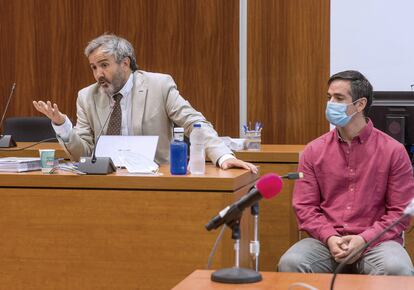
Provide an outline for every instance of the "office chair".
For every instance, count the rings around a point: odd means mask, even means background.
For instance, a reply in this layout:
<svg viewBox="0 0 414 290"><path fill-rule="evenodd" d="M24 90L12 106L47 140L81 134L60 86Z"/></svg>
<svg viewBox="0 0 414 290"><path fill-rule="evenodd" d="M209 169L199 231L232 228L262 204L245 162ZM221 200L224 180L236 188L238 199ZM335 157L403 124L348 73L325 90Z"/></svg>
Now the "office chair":
<svg viewBox="0 0 414 290"><path fill-rule="evenodd" d="M18 142L37 142L46 139L51 138L55 138L56 134L52 126L49 118L45 117L10 117L5 119L4 126L3 134L8 135L12 135L13 139ZM49 142L57 142L55 139Z"/></svg>

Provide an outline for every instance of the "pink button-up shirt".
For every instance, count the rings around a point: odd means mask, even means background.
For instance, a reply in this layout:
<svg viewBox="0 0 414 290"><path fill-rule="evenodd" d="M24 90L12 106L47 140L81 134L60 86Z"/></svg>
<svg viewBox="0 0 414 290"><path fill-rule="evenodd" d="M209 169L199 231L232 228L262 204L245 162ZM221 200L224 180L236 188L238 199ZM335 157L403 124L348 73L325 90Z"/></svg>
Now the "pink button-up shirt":
<svg viewBox="0 0 414 290"><path fill-rule="evenodd" d="M306 231L313 237L325 243L330 236L336 235L341 236L351 234L360 234L367 242L402 215L403 211L414 196L414 183L412 166L407 153L403 145L374 127L370 119L365 127L358 136L353 139L350 145L341 139L336 129L327 133L308 144L300 158L299 168L304 174L304 179L296 181L293 196L293 204L300 229ZM393 240L402 243L401 232L407 227L409 219L402 223L397 225L382 237L377 243L387 240Z"/></svg>

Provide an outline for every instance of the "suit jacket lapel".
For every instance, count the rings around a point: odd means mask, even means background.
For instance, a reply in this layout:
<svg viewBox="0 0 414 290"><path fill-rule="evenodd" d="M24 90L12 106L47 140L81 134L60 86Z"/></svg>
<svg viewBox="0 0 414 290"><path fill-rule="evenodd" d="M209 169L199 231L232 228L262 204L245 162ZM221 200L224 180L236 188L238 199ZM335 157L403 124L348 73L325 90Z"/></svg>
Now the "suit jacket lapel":
<svg viewBox="0 0 414 290"><path fill-rule="evenodd" d="M143 118L146 102L148 90L148 85L144 78L142 72L136 71L133 76L132 99L132 117L133 135L143 135L143 131L142 126Z"/></svg>
<svg viewBox="0 0 414 290"><path fill-rule="evenodd" d="M101 130L110 112L110 101L108 96L99 92L99 90L97 90L95 94L93 96L99 120L100 125L99 128L95 128L97 129L95 133L96 134L98 134Z"/></svg>

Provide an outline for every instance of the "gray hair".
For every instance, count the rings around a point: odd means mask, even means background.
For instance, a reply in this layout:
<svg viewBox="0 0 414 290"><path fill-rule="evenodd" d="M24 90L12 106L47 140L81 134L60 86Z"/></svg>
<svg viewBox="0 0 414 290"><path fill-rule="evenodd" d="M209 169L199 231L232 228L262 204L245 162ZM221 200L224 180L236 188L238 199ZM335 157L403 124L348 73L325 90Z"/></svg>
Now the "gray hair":
<svg viewBox="0 0 414 290"><path fill-rule="evenodd" d="M123 38L117 36L113 34L104 34L90 41L86 47L84 52L87 58L95 50L100 47L104 53L108 54L113 55L117 63L120 63L127 56L130 60L130 67L133 72L139 68L136 63L136 59L133 46L130 42Z"/></svg>

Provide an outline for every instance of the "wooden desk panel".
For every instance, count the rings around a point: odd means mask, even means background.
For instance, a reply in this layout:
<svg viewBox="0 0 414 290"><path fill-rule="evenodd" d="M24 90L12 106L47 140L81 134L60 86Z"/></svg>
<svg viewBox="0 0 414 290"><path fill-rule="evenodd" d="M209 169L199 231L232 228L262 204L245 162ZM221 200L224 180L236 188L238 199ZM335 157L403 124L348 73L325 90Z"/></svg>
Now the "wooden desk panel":
<svg viewBox="0 0 414 290"><path fill-rule="evenodd" d="M3 237L0 241L0 260L1 266L0 285L6 289L170 289L195 269L205 267L210 251L219 232L207 232L203 226L223 208L248 191L257 176L244 170L223 171L208 165L208 175L198 177L186 176L174 178L168 175L168 167L161 167L164 177L129 176L122 172L107 176L44 175L34 172L27 174L0 174L1 197L0 210L0 225ZM232 267L234 259L229 231L220 245L213 261L213 268ZM208 189L201 189L206 179L210 184ZM26 180L31 180L33 187Z"/></svg>
<svg viewBox="0 0 414 290"><path fill-rule="evenodd" d="M197 270L176 286L173 290L231 290L237 289L250 290L287 290L292 284L300 282L306 283L320 290L329 290L332 274L311 274L289 273L262 272L263 281L250 284L225 284L213 282L209 279L212 271ZM342 274L337 277L334 290L388 290L392 289L405 290L414 289L414 277L398 276L380 276L358 275L350 275ZM297 286L293 289L304 289L306 288Z"/></svg>
<svg viewBox="0 0 414 290"><path fill-rule="evenodd" d="M243 169L236 169L222 170L215 166L206 164L206 175L193 175L189 174L184 176L174 175L169 174L169 165L162 165L158 175L143 175L131 174L124 170L119 170L115 173L107 175L76 175L69 172L61 171L57 174L42 174L41 171L35 171L24 173L1 173L0 178L0 186L10 186L35 188L53 188L106 189L148 189L152 190L156 189L163 190L195 190L234 191L246 184L257 178L257 176Z"/></svg>
<svg viewBox="0 0 414 290"><path fill-rule="evenodd" d="M236 156L241 159L247 161L253 162L274 163L298 163L299 159L299 153L302 152L306 145L298 145L266 144L262 144L260 151L249 151L245 150L236 152Z"/></svg>

